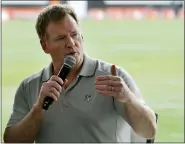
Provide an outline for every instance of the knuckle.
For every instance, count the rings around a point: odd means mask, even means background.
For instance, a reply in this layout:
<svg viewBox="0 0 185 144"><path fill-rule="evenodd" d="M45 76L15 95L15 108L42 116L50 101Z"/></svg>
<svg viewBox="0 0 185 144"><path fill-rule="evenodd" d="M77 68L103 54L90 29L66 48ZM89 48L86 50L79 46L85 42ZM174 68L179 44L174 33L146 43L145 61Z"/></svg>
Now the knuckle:
<svg viewBox="0 0 185 144"><path fill-rule="evenodd" d="M58 96L60 94L59 91L56 90L55 94Z"/></svg>
<svg viewBox="0 0 185 144"><path fill-rule="evenodd" d="M117 91L120 93L122 90L122 88L118 88Z"/></svg>
<svg viewBox="0 0 185 144"><path fill-rule="evenodd" d="M60 78L59 77L59 82L62 84L65 82Z"/></svg>
<svg viewBox="0 0 185 144"><path fill-rule="evenodd" d="M111 85L111 80L108 80L108 85Z"/></svg>
<svg viewBox="0 0 185 144"><path fill-rule="evenodd" d="M122 80L122 78L121 77L117 77L118 81L121 82Z"/></svg>
<svg viewBox="0 0 185 144"><path fill-rule="evenodd" d="M46 86L48 82L44 82L42 85L42 87Z"/></svg>
<svg viewBox="0 0 185 144"><path fill-rule="evenodd" d="M56 94L54 93L51 94L53 95L51 96L56 97Z"/></svg>
<svg viewBox="0 0 185 144"><path fill-rule="evenodd" d="M58 82L55 82L55 84L58 88L59 87L62 85Z"/></svg>
<svg viewBox="0 0 185 144"><path fill-rule="evenodd" d="M121 81L120 86L123 87L124 87L124 85Z"/></svg>
<svg viewBox="0 0 185 144"><path fill-rule="evenodd" d="M56 76L56 80L61 81L63 80L58 76Z"/></svg>
<svg viewBox="0 0 185 144"><path fill-rule="evenodd" d="M59 84L55 81L53 81L53 83L55 86Z"/></svg>
<svg viewBox="0 0 185 144"><path fill-rule="evenodd" d="M60 93L62 91L62 87L60 85L59 90Z"/></svg>
<svg viewBox="0 0 185 144"><path fill-rule="evenodd" d="M54 97L54 93L50 92L49 91L49 95L50 97Z"/></svg>
<svg viewBox="0 0 185 144"><path fill-rule="evenodd" d="M44 88L44 83L41 87L41 90L45 89Z"/></svg>
<svg viewBox="0 0 185 144"><path fill-rule="evenodd" d="M111 86L107 86L108 90L111 90Z"/></svg>
<svg viewBox="0 0 185 144"><path fill-rule="evenodd" d="M112 88L114 87L109 86L109 91L112 91Z"/></svg>
<svg viewBox="0 0 185 144"><path fill-rule="evenodd" d="M41 94L46 91L46 86L44 85L42 85L40 91Z"/></svg>
<svg viewBox="0 0 185 144"><path fill-rule="evenodd" d="M62 86L60 84L57 88L57 90L61 92L62 88Z"/></svg>
<svg viewBox="0 0 185 144"><path fill-rule="evenodd" d="M43 85L44 85L48 82L43 82L42 86Z"/></svg>
<svg viewBox="0 0 185 144"><path fill-rule="evenodd" d="M44 84L46 85L52 82L50 81L52 80L49 80Z"/></svg>
<svg viewBox="0 0 185 144"><path fill-rule="evenodd" d="M59 97L60 96L60 92L57 91L57 96Z"/></svg>
<svg viewBox="0 0 185 144"><path fill-rule="evenodd" d="M52 86L51 91L54 92L55 90L54 86L53 88Z"/></svg>
<svg viewBox="0 0 185 144"><path fill-rule="evenodd" d="M55 96L52 94L50 94L50 97L53 99L55 99Z"/></svg>
<svg viewBox="0 0 185 144"><path fill-rule="evenodd" d="M61 78L61 83L65 83L64 82ZM67 80L64 81L67 82Z"/></svg>
<svg viewBox="0 0 185 144"><path fill-rule="evenodd" d="M52 76L51 76L50 80L53 80L57 77L54 75Z"/></svg>

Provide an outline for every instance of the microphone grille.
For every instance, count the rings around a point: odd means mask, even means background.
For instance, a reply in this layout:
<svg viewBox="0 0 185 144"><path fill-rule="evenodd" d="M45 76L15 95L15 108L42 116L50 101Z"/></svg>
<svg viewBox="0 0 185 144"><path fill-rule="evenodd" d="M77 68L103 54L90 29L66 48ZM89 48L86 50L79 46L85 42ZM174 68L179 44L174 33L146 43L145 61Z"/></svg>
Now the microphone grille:
<svg viewBox="0 0 185 144"><path fill-rule="evenodd" d="M74 67L76 65L76 61L75 57L74 57L70 55L66 56L64 59L64 63L72 67Z"/></svg>

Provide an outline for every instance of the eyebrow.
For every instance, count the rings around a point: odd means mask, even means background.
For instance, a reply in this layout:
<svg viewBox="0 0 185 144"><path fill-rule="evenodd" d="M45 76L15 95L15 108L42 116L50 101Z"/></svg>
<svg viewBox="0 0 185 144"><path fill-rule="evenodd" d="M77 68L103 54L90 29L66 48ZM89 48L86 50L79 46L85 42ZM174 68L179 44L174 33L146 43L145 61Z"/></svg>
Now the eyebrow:
<svg viewBox="0 0 185 144"><path fill-rule="evenodd" d="M56 36L56 38L65 37L67 35L63 34L60 34ZM73 34L76 33L80 33L76 30L70 32Z"/></svg>
<svg viewBox="0 0 185 144"><path fill-rule="evenodd" d="M67 36L65 35L58 35L57 34L56 39Z"/></svg>
<svg viewBox="0 0 185 144"><path fill-rule="evenodd" d="M77 32L79 31L75 30L70 33L79 33Z"/></svg>

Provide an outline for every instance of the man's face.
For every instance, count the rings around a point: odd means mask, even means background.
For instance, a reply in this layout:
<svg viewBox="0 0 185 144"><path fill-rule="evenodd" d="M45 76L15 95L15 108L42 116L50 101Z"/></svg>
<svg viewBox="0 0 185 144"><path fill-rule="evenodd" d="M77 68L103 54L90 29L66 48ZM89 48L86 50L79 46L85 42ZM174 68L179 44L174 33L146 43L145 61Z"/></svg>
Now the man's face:
<svg viewBox="0 0 185 144"><path fill-rule="evenodd" d="M83 57L83 39L78 25L74 19L69 15L67 15L67 16L60 20L56 22L50 22L47 28L46 29L47 37L43 45L43 43L42 42L42 46L45 52L51 55L53 61L58 62L63 62L64 57L67 55L72 55L76 58L76 62L77 64L80 63Z"/></svg>

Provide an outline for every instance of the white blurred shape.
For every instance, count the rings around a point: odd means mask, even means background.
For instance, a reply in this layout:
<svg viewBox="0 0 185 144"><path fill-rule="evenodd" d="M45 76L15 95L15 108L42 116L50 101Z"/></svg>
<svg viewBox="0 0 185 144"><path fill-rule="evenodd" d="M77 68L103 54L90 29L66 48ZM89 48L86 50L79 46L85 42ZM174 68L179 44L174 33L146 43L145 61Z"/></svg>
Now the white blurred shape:
<svg viewBox="0 0 185 144"><path fill-rule="evenodd" d="M2 21L8 21L10 17L9 16L8 12L4 10L2 10Z"/></svg>
<svg viewBox="0 0 185 144"><path fill-rule="evenodd" d="M87 1L69 1L67 2L69 6L70 5L73 9L74 7L75 12L76 12L78 17L81 19L88 17L87 16Z"/></svg>

